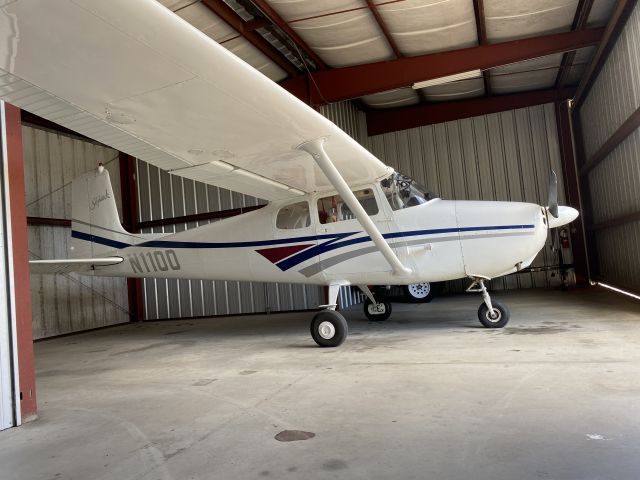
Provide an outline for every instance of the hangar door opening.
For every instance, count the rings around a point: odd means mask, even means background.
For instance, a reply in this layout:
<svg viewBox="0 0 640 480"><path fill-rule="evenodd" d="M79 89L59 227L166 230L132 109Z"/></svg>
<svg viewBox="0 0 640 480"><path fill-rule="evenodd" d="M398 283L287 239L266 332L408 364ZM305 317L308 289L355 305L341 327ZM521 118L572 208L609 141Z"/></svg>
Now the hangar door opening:
<svg viewBox="0 0 640 480"><path fill-rule="evenodd" d="M12 332L15 331L10 307L9 272L7 232L6 211L7 204L6 199L6 182L7 152L5 128L5 116L4 103L0 101L0 226L0 430L14 426L16 417L16 406L14 392L14 351L12 337Z"/></svg>

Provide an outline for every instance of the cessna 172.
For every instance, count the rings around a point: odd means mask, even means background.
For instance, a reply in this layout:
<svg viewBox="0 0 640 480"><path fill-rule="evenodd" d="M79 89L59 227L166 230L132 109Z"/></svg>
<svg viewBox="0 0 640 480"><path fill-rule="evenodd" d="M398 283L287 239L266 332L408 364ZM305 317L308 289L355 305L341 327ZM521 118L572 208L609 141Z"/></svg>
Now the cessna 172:
<svg viewBox="0 0 640 480"><path fill-rule="evenodd" d="M139 234L126 232L120 224L108 173L103 167L74 180L71 259L31 261L32 271L41 273L78 272L89 275L236 280L319 284L329 286L328 304L311 320L311 336L321 346L339 346L347 336L347 322L335 309L339 286L358 285L366 296L368 315L382 319L390 314L390 303L373 295L367 284L408 284L470 277L470 290L483 293L478 318L487 327L503 327L509 319L508 307L492 301L483 282L527 267L544 245L548 230L573 221L579 212L569 207L558 207L555 181L551 181L548 207L525 203L440 200L412 180L382 163L338 127L154 0L18 0L0 5L0 98L177 175L266 199L269 205L259 210L175 234Z"/></svg>

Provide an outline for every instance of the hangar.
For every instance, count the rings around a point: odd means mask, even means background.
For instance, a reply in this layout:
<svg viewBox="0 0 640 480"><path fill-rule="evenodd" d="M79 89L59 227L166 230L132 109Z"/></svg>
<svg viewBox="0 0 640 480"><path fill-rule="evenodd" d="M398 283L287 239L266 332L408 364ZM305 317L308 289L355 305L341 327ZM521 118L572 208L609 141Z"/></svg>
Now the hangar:
<svg viewBox="0 0 640 480"><path fill-rule="evenodd" d="M640 254L639 66L640 9L633 0L442 0L158 0L0 0L0 135L2 142L2 238L0 308L0 451L3 478L485 478L635 478L639 470ZM172 265L164 250L151 251L145 275L129 275L103 276L114 257L98 258L91 213L88 232L75 231L76 180L107 170L109 186L86 194L88 212L113 204L115 234L102 239L118 249L125 234L157 246L179 232L182 239L201 227L230 230L244 218L267 220L274 199L333 192L306 206L314 242L326 238L320 206L336 209L337 191L348 207L344 225L358 221L371 244L358 268L372 280L364 282L281 281L246 269L226 252L195 265L206 271L224 263L228 276L208 279L160 275ZM470 271L437 284L442 294L430 303L402 303L400 286L408 281L378 281L417 249L440 260L450 258L440 237L413 246L393 244L393 216L378 222L349 188L383 165L429 187L427 201L525 202L541 207L546 232L559 203L579 211L578 219L549 232L537 257L498 277ZM298 153L278 152L278 138L306 131L326 136L326 148L303 158L320 166L310 191L299 183ZM336 304L349 325L350 338L338 348L317 348L308 335L319 307ZM503 328L480 329L475 313L480 297L464 293L471 281L487 280L490 295L510 306L511 322ZM82 237L93 246L83 275L56 264L57 275L35 274L38 261L73 257ZM494 265L519 239L494 237L482 248L461 249L463 256ZM280 262L313 245L288 245L254 253L264 266L287 271ZM389 320L367 319L362 308L381 292L394 308ZM330 269L324 249L308 275ZM473 227L456 226L455 244ZM504 230L502 212L489 225ZM215 95L221 84L234 95ZM196 81L213 71L205 87ZM341 230L328 244L346 238Z"/></svg>

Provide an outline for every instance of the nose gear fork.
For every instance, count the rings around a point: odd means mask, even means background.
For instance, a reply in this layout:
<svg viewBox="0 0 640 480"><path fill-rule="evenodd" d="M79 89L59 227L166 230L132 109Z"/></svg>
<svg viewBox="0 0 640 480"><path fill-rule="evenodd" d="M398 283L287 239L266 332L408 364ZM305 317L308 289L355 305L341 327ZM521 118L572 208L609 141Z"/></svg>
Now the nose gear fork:
<svg viewBox="0 0 640 480"><path fill-rule="evenodd" d="M497 302L492 302L489 294L484 283L489 278L476 276L471 278L472 282L465 292L474 293L482 293L483 301L478 310L478 317L483 326L490 328L502 328L507 324L510 318L510 313L507 307L501 303Z"/></svg>
<svg viewBox="0 0 640 480"><path fill-rule="evenodd" d="M472 283L466 290L466 292L471 293L481 293L485 304L493 316L495 313L491 300L490 296L484 284L485 278L479 277L472 277Z"/></svg>

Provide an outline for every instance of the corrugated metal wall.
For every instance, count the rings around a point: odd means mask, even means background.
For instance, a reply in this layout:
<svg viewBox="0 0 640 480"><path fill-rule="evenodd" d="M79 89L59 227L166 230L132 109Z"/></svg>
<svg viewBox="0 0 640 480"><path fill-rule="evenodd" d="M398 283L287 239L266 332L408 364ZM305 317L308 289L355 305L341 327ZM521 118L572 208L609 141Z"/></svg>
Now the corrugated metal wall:
<svg viewBox="0 0 640 480"><path fill-rule="evenodd" d="M584 143L586 159L590 158L640 106L640 6L636 6L604 66L580 109L579 114ZM640 210L640 132L637 130L629 136L598 165L588 173L588 184L592 208L593 224L600 224ZM640 220L622 225L601 229L594 232L598 263L595 275L604 277L606 281L640 291Z"/></svg>
<svg viewBox="0 0 640 480"><path fill-rule="evenodd" d="M547 205L548 181L550 169L554 169L558 175L559 199L562 204L564 196L561 161L556 127L555 108L553 104L539 106L493 114L374 136L369 138L369 148L372 153L401 172L411 176L431 189L444 199L524 201ZM554 283L550 272L518 274L493 280L491 284L494 289L504 289L544 287ZM555 265L558 261L556 256L550 252L550 239L548 245L534 261L533 266ZM451 290L461 290L467 286L467 281L456 281L449 284Z"/></svg>
<svg viewBox="0 0 640 480"><path fill-rule="evenodd" d="M73 178L95 168L102 161L110 172L117 204L120 211L120 192L118 152L112 149L66 135L27 126L22 127L23 140L27 215L36 217L59 218L71 219L71 182ZM80 277L74 274L66 275L31 275L31 285L33 308L33 334L36 339L120 323L128 322L126 279ZM45 258L68 258L70 228L47 226L29 226L29 256L34 259Z"/></svg>

